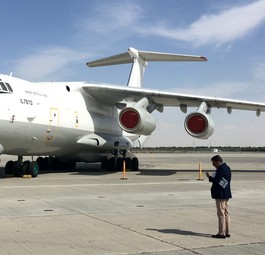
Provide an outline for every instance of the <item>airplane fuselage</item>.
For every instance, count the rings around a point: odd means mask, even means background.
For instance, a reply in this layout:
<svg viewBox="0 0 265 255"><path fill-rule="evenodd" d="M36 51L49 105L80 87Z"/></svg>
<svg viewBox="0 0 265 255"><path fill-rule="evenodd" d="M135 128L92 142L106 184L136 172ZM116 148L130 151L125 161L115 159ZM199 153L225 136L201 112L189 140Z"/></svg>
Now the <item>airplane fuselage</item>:
<svg viewBox="0 0 265 255"><path fill-rule="evenodd" d="M52 82L34 83L12 77L12 76L1 75L0 100L1 113L0 124L1 128L0 135L0 153L15 155L45 155L68 158L68 160L89 162L94 160L97 161L100 155L95 152L101 153L113 150L117 147L127 149L131 147L131 141L122 135L122 131L118 124L117 119L118 110L114 107L109 105L100 103L92 97L87 95L82 88L85 82Z"/></svg>

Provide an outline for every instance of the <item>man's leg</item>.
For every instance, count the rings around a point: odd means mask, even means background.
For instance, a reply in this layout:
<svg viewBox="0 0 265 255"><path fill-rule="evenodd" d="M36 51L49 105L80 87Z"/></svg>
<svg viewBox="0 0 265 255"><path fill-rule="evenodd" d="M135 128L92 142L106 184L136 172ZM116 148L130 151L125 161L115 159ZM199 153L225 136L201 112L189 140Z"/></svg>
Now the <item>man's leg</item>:
<svg viewBox="0 0 265 255"><path fill-rule="evenodd" d="M227 236L230 236L230 216L228 208L228 200L225 200L225 220L226 228L226 232L225 232Z"/></svg>
<svg viewBox="0 0 265 255"><path fill-rule="evenodd" d="M216 199L216 204L218 220L218 227L219 229L218 234L224 236L226 235L226 226L227 224L229 228L229 224L230 223L226 222L226 213L227 215L227 212L229 217L229 213L227 209L226 208L228 200L218 199Z"/></svg>

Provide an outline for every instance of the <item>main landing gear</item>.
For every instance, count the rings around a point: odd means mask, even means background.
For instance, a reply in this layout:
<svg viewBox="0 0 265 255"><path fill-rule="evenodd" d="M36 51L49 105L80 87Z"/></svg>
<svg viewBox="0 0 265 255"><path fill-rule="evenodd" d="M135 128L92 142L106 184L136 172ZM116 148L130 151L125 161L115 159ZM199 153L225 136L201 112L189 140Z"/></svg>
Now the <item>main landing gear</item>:
<svg viewBox="0 0 265 255"><path fill-rule="evenodd" d="M38 175L39 171L39 166L37 162L35 161L30 161L28 160L23 162L23 158L22 156L18 156L18 160L16 161L8 161L5 166L5 174L8 175L12 175L15 177L21 177L26 174L30 174L32 177L36 177Z"/></svg>
<svg viewBox="0 0 265 255"><path fill-rule="evenodd" d="M101 164L101 168L110 171L122 171L123 169L123 163L125 160L125 166L126 170L137 171L139 170L139 161L137 157L129 158L131 157L126 157L126 152L125 150L121 151L115 150L117 151L113 152L113 157L109 158L106 157L102 159ZM121 157L118 156L119 153L123 156Z"/></svg>
<svg viewBox="0 0 265 255"><path fill-rule="evenodd" d="M67 162L57 159L59 158L53 157L38 157L37 159L38 165L39 163L40 170L50 170L48 169L57 170L71 170L75 169L76 165L76 162Z"/></svg>
<svg viewBox="0 0 265 255"><path fill-rule="evenodd" d="M74 162L64 162L60 160L55 157L38 157L36 161L31 160L33 161L26 160L28 161L23 161L23 157L22 156L18 156L18 160L16 161L8 161L5 166L5 174L8 175L12 175L15 177L22 177L27 174L32 176L33 177L37 177L38 174L40 170L47 170L51 169L56 170L70 170L75 169L76 163Z"/></svg>

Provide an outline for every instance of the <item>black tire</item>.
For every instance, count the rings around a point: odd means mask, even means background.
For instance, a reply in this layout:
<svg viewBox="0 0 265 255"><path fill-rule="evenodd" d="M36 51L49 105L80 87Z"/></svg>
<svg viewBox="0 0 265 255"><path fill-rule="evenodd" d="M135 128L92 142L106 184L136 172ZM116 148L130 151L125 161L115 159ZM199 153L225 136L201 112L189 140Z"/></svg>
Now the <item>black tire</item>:
<svg viewBox="0 0 265 255"><path fill-rule="evenodd" d="M22 169L22 165L17 161L15 161L12 167L12 171L13 177L22 177L23 174Z"/></svg>
<svg viewBox="0 0 265 255"><path fill-rule="evenodd" d="M13 173L12 169L13 171L14 161L8 161L5 166L5 174L8 175L12 175Z"/></svg>
<svg viewBox="0 0 265 255"><path fill-rule="evenodd" d="M54 157L52 161L53 169L56 170L65 170L64 167L65 169L64 165L65 166L61 160L60 160L56 157Z"/></svg>
<svg viewBox="0 0 265 255"><path fill-rule="evenodd" d="M35 161L33 161L29 163L29 168L28 166L29 175L30 173L32 177L37 177L37 176L39 172L39 166L37 162Z"/></svg>
<svg viewBox="0 0 265 255"><path fill-rule="evenodd" d="M123 158L119 157L117 160L117 171L123 171Z"/></svg>
<svg viewBox="0 0 265 255"><path fill-rule="evenodd" d="M116 162L114 161L116 161L115 157L111 157L109 160L108 165L108 169L106 170L111 171L115 171L116 169Z"/></svg>
<svg viewBox="0 0 265 255"><path fill-rule="evenodd" d="M104 157L101 162L101 169L105 169L104 170L108 169L108 161L109 161L107 157Z"/></svg>
<svg viewBox="0 0 265 255"><path fill-rule="evenodd" d="M132 168L132 159L128 157L126 159L126 170L131 170Z"/></svg>
<svg viewBox="0 0 265 255"><path fill-rule="evenodd" d="M26 161L24 162L23 163L22 167L21 176L23 176L25 174L29 174L29 167L30 161Z"/></svg>
<svg viewBox="0 0 265 255"><path fill-rule="evenodd" d="M38 157L36 161L38 163L40 170L43 170L44 168L44 158L42 157Z"/></svg>
<svg viewBox="0 0 265 255"><path fill-rule="evenodd" d="M132 157L132 171L138 171L139 169L139 162L138 158L134 157L133 159Z"/></svg>
<svg viewBox="0 0 265 255"><path fill-rule="evenodd" d="M43 169L45 170L49 170L50 168L50 162L49 157L45 157L43 160Z"/></svg>

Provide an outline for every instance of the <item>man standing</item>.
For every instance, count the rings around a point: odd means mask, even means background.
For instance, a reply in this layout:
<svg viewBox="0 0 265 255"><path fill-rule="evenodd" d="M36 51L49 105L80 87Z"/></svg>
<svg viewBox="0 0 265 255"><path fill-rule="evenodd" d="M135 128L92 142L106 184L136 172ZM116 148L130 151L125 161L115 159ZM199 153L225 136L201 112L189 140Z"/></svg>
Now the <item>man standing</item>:
<svg viewBox="0 0 265 255"><path fill-rule="evenodd" d="M230 218L228 208L228 201L232 196L230 187L231 177L231 169L227 164L223 162L222 158L218 155L211 158L213 166L217 169L211 176L207 171L205 175L209 178L209 182L212 182L211 193L212 198L215 199L216 203L219 230L217 235L212 235L213 238L223 238L230 237L230 231L229 233L230 223Z"/></svg>

